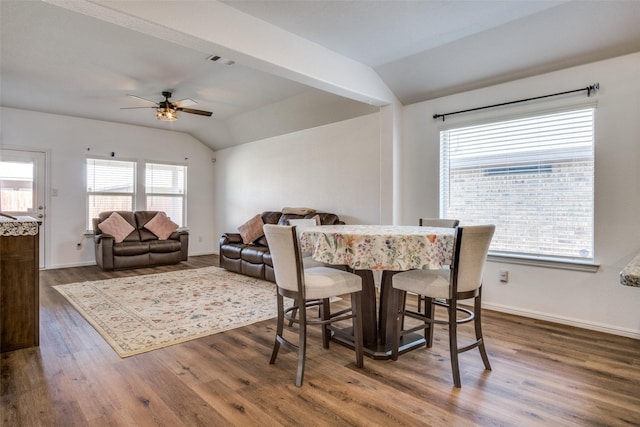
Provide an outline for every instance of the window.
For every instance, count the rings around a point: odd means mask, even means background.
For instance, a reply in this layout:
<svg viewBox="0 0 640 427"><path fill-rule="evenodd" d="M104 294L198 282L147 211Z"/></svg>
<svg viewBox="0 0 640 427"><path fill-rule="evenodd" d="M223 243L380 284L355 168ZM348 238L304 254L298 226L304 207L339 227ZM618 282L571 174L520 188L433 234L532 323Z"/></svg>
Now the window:
<svg viewBox="0 0 640 427"><path fill-rule="evenodd" d="M7 161L0 161L0 211L11 212L26 212L34 208L34 193L33 189L34 183L34 167L32 163Z"/></svg>
<svg viewBox="0 0 640 427"><path fill-rule="evenodd" d="M186 166L163 164L147 163L145 168L146 198L146 210L153 210L164 211L171 220L181 226L187 225L184 223L185 211L186 175L187 170Z"/></svg>
<svg viewBox="0 0 640 427"><path fill-rule="evenodd" d="M440 215L444 218L458 218L464 224L492 223L497 225L490 252L495 255L549 259L559 261L587 263L593 261L594 231L594 108L588 108L543 114L535 116L440 131Z"/></svg>
<svg viewBox="0 0 640 427"><path fill-rule="evenodd" d="M87 179L86 183L87 187L88 205L88 230L92 229L92 218L96 218L100 212L112 210L134 210L134 206L136 182L136 163L131 161L123 161L96 159L87 159Z"/></svg>

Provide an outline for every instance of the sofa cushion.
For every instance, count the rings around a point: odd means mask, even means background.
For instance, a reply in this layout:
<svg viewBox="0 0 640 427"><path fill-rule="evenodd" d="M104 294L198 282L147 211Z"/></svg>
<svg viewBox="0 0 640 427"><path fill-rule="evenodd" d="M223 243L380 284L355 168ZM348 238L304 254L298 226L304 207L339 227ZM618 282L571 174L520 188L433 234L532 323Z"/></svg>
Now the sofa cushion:
<svg viewBox="0 0 640 427"><path fill-rule="evenodd" d="M157 240L148 242L149 246L149 251L152 253L163 253L176 252L181 250L181 245L180 241L176 240Z"/></svg>
<svg viewBox="0 0 640 427"><path fill-rule="evenodd" d="M230 244L222 245L220 249L220 256L229 259L240 259L242 251L246 246L243 244L237 244L233 243L235 244Z"/></svg>
<svg viewBox="0 0 640 427"><path fill-rule="evenodd" d="M278 224L279 220L282 216L282 212L276 211L264 211L266 212L262 212L261 216L263 220L264 224Z"/></svg>
<svg viewBox="0 0 640 427"><path fill-rule="evenodd" d="M263 227L264 223L260 214L259 213L237 228L242 237L243 243L247 244L251 243L260 237L264 235Z"/></svg>
<svg viewBox="0 0 640 427"><path fill-rule="evenodd" d="M271 253L270 252L265 252L263 255L263 261L266 266L273 267L273 261Z"/></svg>
<svg viewBox="0 0 640 427"><path fill-rule="evenodd" d="M267 247L251 246L246 246L242 251L242 259L250 263L257 264L263 264L263 255L269 252L269 249Z"/></svg>
<svg viewBox="0 0 640 427"><path fill-rule="evenodd" d="M262 236L254 242L254 245L259 246L268 247L268 243L265 236L264 235Z"/></svg>
<svg viewBox="0 0 640 427"><path fill-rule="evenodd" d="M136 229L119 214L117 212L113 212L107 219L98 224L98 226L103 233L113 236L116 243L120 243Z"/></svg>
<svg viewBox="0 0 640 427"><path fill-rule="evenodd" d="M157 215L158 211L134 211L135 223L139 233L141 241L146 241L157 240L158 238L154 233L149 230L145 228L146 224L150 221Z"/></svg>
<svg viewBox="0 0 640 427"><path fill-rule="evenodd" d="M145 242L123 242L120 244L113 246L113 252L114 256L132 256L146 254L149 252L149 244Z"/></svg>
<svg viewBox="0 0 640 427"><path fill-rule="evenodd" d="M151 220L144 225L144 229L145 228L155 234L159 239L164 240L168 239L171 235L179 226L168 218L164 212L158 212Z"/></svg>
<svg viewBox="0 0 640 427"><path fill-rule="evenodd" d="M317 213L314 215L308 215L304 217L307 218L315 216L318 216L320 219L320 225L328 225L345 224L339 218L336 214L330 213Z"/></svg>

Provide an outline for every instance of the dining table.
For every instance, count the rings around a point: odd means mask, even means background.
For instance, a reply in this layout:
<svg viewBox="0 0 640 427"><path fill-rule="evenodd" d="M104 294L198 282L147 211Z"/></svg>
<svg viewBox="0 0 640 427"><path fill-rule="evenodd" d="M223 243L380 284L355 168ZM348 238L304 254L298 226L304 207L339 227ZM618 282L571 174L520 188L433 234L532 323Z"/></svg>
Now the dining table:
<svg viewBox="0 0 640 427"><path fill-rule="evenodd" d="M391 357L392 340L395 311L399 302L395 300L391 282L394 273L415 269L442 269L451 264L455 237L455 228L391 225L329 225L304 228L300 234L300 251L312 254L312 258L325 264L346 266L348 270L360 276L363 284L362 299L363 338L366 356L376 359L387 359ZM400 352L406 352L425 344L424 336L417 334L410 334L403 337L400 346ZM381 271L380 289L378 298L374 277L375 271ZM351 347L353 343L343 339L335 338L339 342Z"/></svg>

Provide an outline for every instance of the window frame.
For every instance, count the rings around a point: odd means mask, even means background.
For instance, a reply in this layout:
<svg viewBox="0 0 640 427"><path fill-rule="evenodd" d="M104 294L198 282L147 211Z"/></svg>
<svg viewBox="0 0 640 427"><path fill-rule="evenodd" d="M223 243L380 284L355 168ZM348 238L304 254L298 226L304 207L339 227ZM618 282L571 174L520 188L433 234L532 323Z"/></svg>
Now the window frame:
<svg viewBox="0 0 640 427"><path fill-rule="evenodd" d="M187 228L187 210L188 198L187 194L188 166L186 163L167 162L151 160L143 160L127 158L121 158L117 159L103 156L87 155L84 164L85 202L86 234L90 235L94 233L92 221L94 217L90 204L92 196L98 195L111 196L121 196L126 195L131 197L131 201L132 211L141 210L148 210L148 195L180 197L182 200L182 224L178 225L182 228ZM129 163L133 164L133 174L132 193L121 192L89 191L89 160L97 161ZM172 193L147 193L146 182L147 164L172 166L184 168L184 183L183 193L179 195Z"/></svg>
<svg viewBox="0 0 640 427"><path fill-rule="evenodd" d="M183 163L163 162L149 160L145 160L143 163L144 167L142 180L144 189L143 193L144 199L144 204L147 210L150 210L148 201L150 196L171 197L182 198L182 210L181 208L182 221L178 222L175 218L173 220L179 223L179 226L185 228L188 226L187 221L187 202L188 180L188 165ZM153 165L175 167L183 168L183 184L182 193L149 193L147 186L147 177L148 165Z"/></svg>
<svg viewBox="0 0 640 427"><path fill-rule="evenodd" d="M547 267L582 271L595 272L600 267L596 263L595 203L596 151L596 137L597 103L590 102L543 109L527 109L515 114L482 114L482 119L470 120L458 120L439 126L437 131L438 141L438 149L442 150L441 143L442 133L454 129L485 125L513 120L524 119L558 113L592 109L592 132L591 155L592 166L591 205L591 244L592 252L591 257L587 258L555 256L551 256L538 253L522 253L490 250L488 260L498 262ZM446 217L446 209L443 190L443 173L445 167L442 163L443 155L441 150L439 156L439 169L438 173L439 193L439 211L441 217ZM497 167L488 166L487 170L493 172L499 171ZM465 218L457 218L464 223Z"/></svg>
<svg viewBox="0 0 640 427"><path fill-rule="evenodd" d="M87 156L85 160L85 171L84 175L86 200L85 207L86 207L87 231L93 233L93 226L90 203L92 195L113 196L117 196L130 195L132 210L135 211L137 204L137 183L138 163L136 160L123 158L124 159L116 159L100 156ZM132 187L133 191L131 193L123 192L89 191L89 166L88 162L91 160L114 162L129 163L133 164L133 180Z"/></svg>

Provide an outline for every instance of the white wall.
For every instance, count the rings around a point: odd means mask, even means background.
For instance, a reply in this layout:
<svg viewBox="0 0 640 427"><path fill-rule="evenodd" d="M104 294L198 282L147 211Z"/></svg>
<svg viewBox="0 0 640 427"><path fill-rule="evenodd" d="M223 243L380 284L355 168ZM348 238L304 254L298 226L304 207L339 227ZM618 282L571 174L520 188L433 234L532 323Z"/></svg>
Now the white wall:
<svg viewBox="0 0 640 427"><path fill-rule="evenodd" d="M439 131L443 121L432 119L433 113L444 113L580 88L599 81L601 91L591 98L583 94L555 98L509 107L447 117L446 124L464 123L494 116L498 117L546 108L597 102L595 154L595 256L600 268L597 273L590 273L490 262L487 267L483 297L485 307L640 338L640 288L619 285L619 272L640 250L640 53L617 58L408 106L403 110L403 141L400 176L402 193L399 223L414 224L420 216L438 216ZM510 270L509 284L498 282L498 270Z"/></svg>
<svg viewBox="0 0 640 427"><path fill-rule="evenodd" d="M284 207L308 207L336 214L347 223L379 224L380 220L380 134L379 113L373 113L365 116L226 149L216 152L215 174L216 211L215 228L217 235L227 232L237 232L237 227L256 214L269 210L279 211Z"/></svg>
<svg viewBox="0 0 640 427"><path fill-rule="evenodd" d="M47 212L44 229L46 238L46 269L91 264L95 263L94 247L91 238L82 239L86 226L85 160L88 155L109 156L111 152L115 152L115 159L140 160L188 164L187 186L188 190L187 222L190 231L190 255L212 254L217 246L218 238L214 233L214 164L210 161L214 156L213 151L192 137L183 133L56 115L6 108L2 108L0 143L5 148L25 148L45 151L48 157ZM57 189L57 196L52 196L50 189ZM75 245L83 240L82 248L77 249Z"/></svg>

